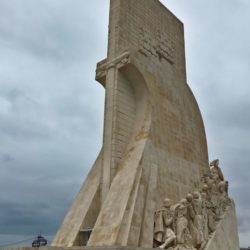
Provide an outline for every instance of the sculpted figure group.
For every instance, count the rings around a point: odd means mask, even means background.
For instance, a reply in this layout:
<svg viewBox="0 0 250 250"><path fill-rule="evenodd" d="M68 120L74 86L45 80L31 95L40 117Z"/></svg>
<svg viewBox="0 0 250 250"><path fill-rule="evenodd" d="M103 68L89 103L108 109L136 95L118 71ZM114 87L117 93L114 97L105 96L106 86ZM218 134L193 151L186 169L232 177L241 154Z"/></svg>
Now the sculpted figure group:
<svg viewBox="0 0 250 250"><path fill-rule="evenodd" d="M189 194L177 204L172 204L171 200L167 197L163 202L163 207L155 212L154 239L154 247L157 248L172 250L184 250L188 249L195 250L200 250L204 249L209 239L209 236L216 230L216 225L222 217L228 207L231 203L231 200L228 195L228 182L224 180L223 174L219 166L219 160L215 160L210 163L210 172L202 178L201 190Z"/></svg>

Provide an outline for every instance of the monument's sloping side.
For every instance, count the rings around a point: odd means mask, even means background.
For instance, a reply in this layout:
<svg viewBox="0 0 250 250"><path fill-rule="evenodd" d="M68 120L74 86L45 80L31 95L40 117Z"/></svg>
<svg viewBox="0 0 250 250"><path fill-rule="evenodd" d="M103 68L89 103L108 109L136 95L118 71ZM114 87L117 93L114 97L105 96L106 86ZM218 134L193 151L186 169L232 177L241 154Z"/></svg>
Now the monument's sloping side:
<svg viewBox="0 0 250 250"><path fill-rule="evenodd" d="M52 246L69 247L81 245L82 232L91 227L92 232L87 246L126 246L151 248L153 244L154 224L154 213L159 203L167 196L176 203L188 193L200 188L200 178L209 171L206 137L202 118L196 101L186 81L184 38L183 24L157 0L110 0L110 9L108 57L97 65L96 79L104 86L106 91L105 102L105 115L103 141L103 146L100 154L55 237Z"/></svg>
<svg viewBox="0 0 250 250"><path fill-rule="evenodd" d="M235 206L233 202L232 202L231 206L229 206L225 214L220 222L217 226L215 231L211 237L205 249L206 250L239 250L239 239L237 229L237 224L235 210Z"/></svg>
<svg viewBox="0 0 250 250"><path fill-rule="evenodd" d="M70 209L64 219L64 220L51 245L54 246L65 246L65 247L77 245L82 245L81 235L80 231L84 228L92 228L95 223L98 214L100 210L101 205L100 194L100 185L101 179L103 154L102 149L97 159L92 168L87 176L85 181L81 188Z"/></svg>

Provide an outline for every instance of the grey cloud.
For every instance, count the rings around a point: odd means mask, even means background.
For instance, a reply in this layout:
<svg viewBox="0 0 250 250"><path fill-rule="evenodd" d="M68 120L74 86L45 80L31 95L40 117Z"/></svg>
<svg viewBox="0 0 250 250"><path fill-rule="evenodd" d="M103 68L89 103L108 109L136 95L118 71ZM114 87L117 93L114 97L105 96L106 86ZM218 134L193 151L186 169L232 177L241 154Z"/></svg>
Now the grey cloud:
<svg viewBox="0 0 250 250"><path fill-rule="evenodd" d="M1 155L1 161L4 163L8 163L12 161L13 161L13 159L11 155L7 153L8 154L5 154Z"/></svg>
<svg viewBox="0 0 250 250"><path fill-rule="evenodd" d="M88 16L86 12L85 3L78 1L70 2L64 1L58 2L51 2L47 1L35 2L25 0L22 3L17 1L8 1L2 0L0 4L0 21L1 40L12 49L22 50L35 56L40 60L44 59L51 60L57 60L57 63L62 63L62 61L82 60L86 54L89 55L91 49L81 45L87 41L91 36L94 43L98 38L99 33L95 32L95 29L89 29L89 22L92 22L93 28L98 28L93 20L88 20ZM93 3L89 4L98 11L103 5ZM82 18L86 14L86 19ZM13 4L16 8L12 8Z"/></svg>
<svg viewBox="0 0 250 250"><path fill-rule="evenodd" d="M89 168L92 164L101 146L103 107L103 96L104 92L101 86L94 84L95 63L106 55L106 40L99 45L98 40L102 39L101 34L107 31L107 27L102 23L98 24L89 14L82 1L69 2L65 1L45 1L37 2L25 0L21 3L14 0L7 1L3 0L0 3L0 134L1 141L0 156L0 205L1 209L0 218L0 231L2 242L10 240L8 235L12 235L11 240L20 239L19 235L28 236L41 232L52 237L62 220L65 213L77 192ZM102 9L104 4L90 3L89 7L95 8L98 14ZM90 37L93 42L85 44ZM95 46L96 55L91 52ZM91 21L92 29L88 29Z"/></svg>
<svg viewBox="0 0 250 250"><path fill-rule="evenodd" d="M55 207L47 205L46 207L43 203L39 204L26 203L26 205L22 206L23 204L14 203L6 202L1 202L1 207L5 213L1 213L0 218L2 224L0 227L0 233L7 234L20 234L23 232L30 234L38 233L41 229L48 234L53 234L56 229L58 219L56 215L51 212ZM13 224L15 224L15 228L13 230ZM59 212L60 212L60 209L56 208ZM65 206L65 201L64 204Z"/></svg>
<svg viewBox="0 0 250 250"><path fill-rule="evenodd" d="M40 1L26 0L0 0L0 165L0 239L13 240L12 235L16 238L33 235L41 231L52 237L62 220L64 215L71 203L101 147L102 137L104 94L103 88L94 82L95 64L106 56L108 25L108 1L93 0L89 1L45 0ZM199 103L206 127L210 158L220 158L225 175L230 182L230 192L236 202L239 228L242 246L249 245L250 231L249 218L250 200L245 191L249 189L250 172L248 168L250 163L249 104L250 87L248 86L250 57L250 31L248 27L250 4L248 0L240 0L236 2L232 0L202 2L194 0L164 0L163 2L184 22L186 40L187 74L189 83Z"/></svg>

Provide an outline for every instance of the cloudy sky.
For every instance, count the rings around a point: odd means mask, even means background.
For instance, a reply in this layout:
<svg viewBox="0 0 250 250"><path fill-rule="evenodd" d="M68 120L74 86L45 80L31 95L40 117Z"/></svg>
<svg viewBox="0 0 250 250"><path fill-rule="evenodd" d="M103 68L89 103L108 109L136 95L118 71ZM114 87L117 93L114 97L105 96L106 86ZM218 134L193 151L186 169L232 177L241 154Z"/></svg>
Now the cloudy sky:
<svg viewBox="0 0 250 250"><path fill-rule="evenodd" d="M109 0L0 0L0 246L15 241L31 238L40 232L51 240L98 153L102 140L104 97L104 89L94 80L96 63L106 57ZM193 0L161 0L185 23L186 54L188 81L200 105L206 128L210 159L219 158L226 177L230 182L230 193L236 202L241 245L250 246L250 180L250 84L250 0L211 0L207 1Z"/></svg>

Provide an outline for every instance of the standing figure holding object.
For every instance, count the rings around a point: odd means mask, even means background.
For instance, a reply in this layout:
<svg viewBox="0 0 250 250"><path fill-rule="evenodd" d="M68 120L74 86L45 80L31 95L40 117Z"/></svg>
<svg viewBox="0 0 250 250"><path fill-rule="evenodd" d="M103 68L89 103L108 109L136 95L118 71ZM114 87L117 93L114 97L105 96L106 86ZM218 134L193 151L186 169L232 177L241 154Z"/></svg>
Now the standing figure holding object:
<svg viewBox="0 0 250 250"><path fill-rule="evenodd" d="M162 249L166 249L175 243L176 237L176 235L174 231L174 214L172 210L171 209L171 200L167 198L166 198L163 203L163 208L155 212L155 222L154 237L154 241L157 246Z"/></svg>
<svg viewBox="0 0 250 250"><path fill-rule="evenodd" d="M199 249L199 247L203 248L205 244L204 233L204 219L203 214L202 201L199 192L194 192L193 197L194 197L193 202L193 206L195 213L194 224L197 229L198 234L197 241L197 246Z"/></svg>

